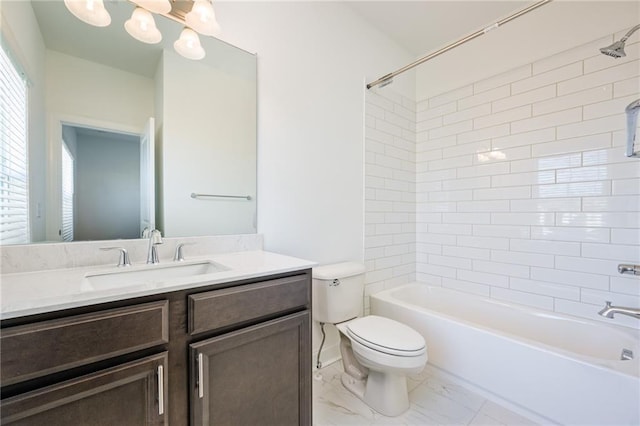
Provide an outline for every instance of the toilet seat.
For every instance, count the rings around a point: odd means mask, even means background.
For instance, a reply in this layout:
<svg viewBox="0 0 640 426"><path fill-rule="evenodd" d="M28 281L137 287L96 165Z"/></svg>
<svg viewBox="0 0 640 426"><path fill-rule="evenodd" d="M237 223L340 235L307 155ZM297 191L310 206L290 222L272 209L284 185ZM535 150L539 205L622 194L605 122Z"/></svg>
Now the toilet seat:
<svg viewBox="0 0 640 426"><path fill-rule="evenodd" d="M350 338L369 349L390 355L404 357L414 357L422 355L426 353L426 344L424 338L417 332L411 328L399 322L380 316L372 315L355 319L346 323L345 328Z"/></svg>

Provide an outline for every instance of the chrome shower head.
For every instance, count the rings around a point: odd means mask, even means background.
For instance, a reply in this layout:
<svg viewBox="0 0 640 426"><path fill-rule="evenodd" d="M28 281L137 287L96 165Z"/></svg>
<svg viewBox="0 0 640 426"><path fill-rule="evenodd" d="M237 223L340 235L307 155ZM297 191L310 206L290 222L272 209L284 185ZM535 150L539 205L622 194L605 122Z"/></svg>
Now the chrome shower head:
<svg viewBox="0 0 640 426"><path fill-rule="evenodd" d="M619 41L615 42L609 46L601 48L600 52L606 55L616 58L620 58L626 56L624 49L626 40L636 31L640 28L640 24L635 26L624 35Z"/></svg>
<svg viewBox="0 0 640 426"><path fill-rule="evenodd" d="M600 52L606 55L616 58L620 58L626 56L624 49L625 43L622 41L617 41L611 45L600 49Z"/></svg>

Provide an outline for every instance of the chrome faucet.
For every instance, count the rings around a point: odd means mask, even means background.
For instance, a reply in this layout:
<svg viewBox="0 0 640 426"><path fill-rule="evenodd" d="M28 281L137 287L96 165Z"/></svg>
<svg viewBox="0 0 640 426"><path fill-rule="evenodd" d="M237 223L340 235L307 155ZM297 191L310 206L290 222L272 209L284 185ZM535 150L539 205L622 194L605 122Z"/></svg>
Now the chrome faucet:
<svg viewBox="0 0 640 426"><path fill-rule="evenodd" d="M174 256L173 260L177 262L182 262L185 260L183 252L184 252L183 247L185 246L192 245L195 243L181 243L177 244L175 249Z"/></svg>
<svg viewBox="0 0 640 426"><path fill-rule="evenodd" d="M612 306L610 301L606 301L606 306L602 310L597 313L600 315L609 318L614 318L614 314L620 314L630 316L635 318L640 319L640 309L625 307Z"/></svg>
<svg viewBox="0 0 640 426"><path fill-rule="evenodd" d="M119 247L101 247L100 250L105 251L118 250L120 254L119 259L117 266L118 267L127 267L131 266L130 258L128 252L125 248Z"/></svg>
<svg viewBox="0 0 640 426"><path fill-rule="evenodd" d="M621 274L627 274L640 275L640 265L630 264L619 264L618 267L618 272Z"/></svg>
<svg viewBox="0 0 640 426"><path fill-rule="evenodd" d="M149 231L149 243L147 260L146 264L156 264L160 262L158 257L156 245L163 243L160 231L156 230L157 229L153 229Z"/></svg>

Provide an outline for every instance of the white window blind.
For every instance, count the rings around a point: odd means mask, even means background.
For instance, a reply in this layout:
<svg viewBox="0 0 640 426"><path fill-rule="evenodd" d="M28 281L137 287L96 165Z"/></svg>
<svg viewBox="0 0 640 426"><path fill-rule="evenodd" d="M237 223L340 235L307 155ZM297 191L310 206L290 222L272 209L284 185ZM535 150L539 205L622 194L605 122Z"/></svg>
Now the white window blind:
<svg viewBox="0 0 640 426"><path fill-rule="evenodd" d="M73 207L74 185L74 159L64 141L62 144L62 235L63 241L73 241Z"/></svg>
<svg viewBox="0 0 640 426"><path fill-rule="evenodd" d="M28 243L30 238L29 232L28 195L27 132L27 86L26 81L14 65L3 48L0 52L0 219L0 244L7 244Z"/></svg>

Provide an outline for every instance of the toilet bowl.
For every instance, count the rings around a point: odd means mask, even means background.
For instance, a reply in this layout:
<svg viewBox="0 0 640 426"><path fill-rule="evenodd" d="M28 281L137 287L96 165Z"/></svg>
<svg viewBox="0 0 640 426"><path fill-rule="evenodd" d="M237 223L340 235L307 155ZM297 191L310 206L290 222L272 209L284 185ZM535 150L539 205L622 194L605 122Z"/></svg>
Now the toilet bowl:
<svg viewBox="0 0 640 426"><path fill-rule="evenodd" d="M425 366L427 359L426 345L422 336L408 326L387 318L370 315L335 325L340 332L342 361L345 372L342 377L342 384L377 412L387 416L398 416L409 408L409 404L406 375L419 373Z"/></svg>
<svg viewBox="0 0 640 426"><path fill-rule="evenodd" d="M394 320L374 315L363 316L361 311L364 293L364 265L352 262L317 267L313 269L313 317L317 322L335 324L340 334L340 349L344 370L341 381L345 387L377 412L387 416L398 416L409 408L408 391L405 377L409 374L417 374L423 369L427 361L427 348L423 337L413 329Z"/></svg>

